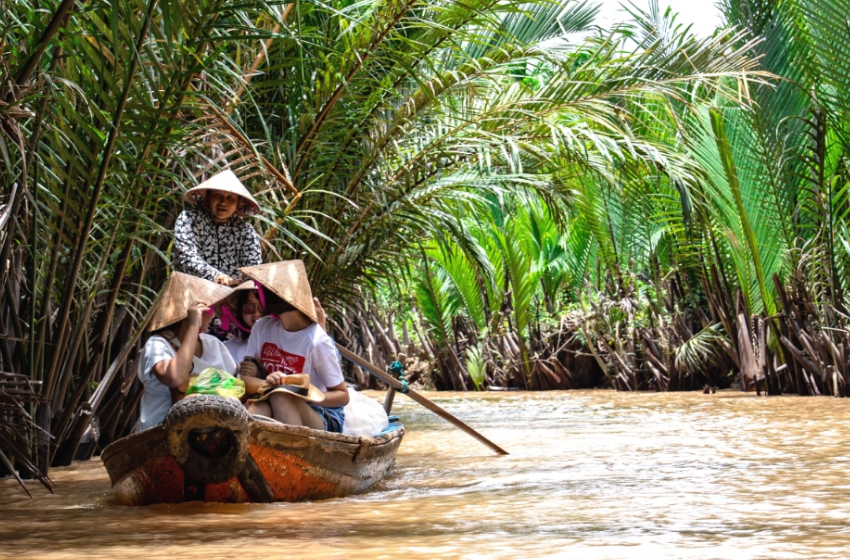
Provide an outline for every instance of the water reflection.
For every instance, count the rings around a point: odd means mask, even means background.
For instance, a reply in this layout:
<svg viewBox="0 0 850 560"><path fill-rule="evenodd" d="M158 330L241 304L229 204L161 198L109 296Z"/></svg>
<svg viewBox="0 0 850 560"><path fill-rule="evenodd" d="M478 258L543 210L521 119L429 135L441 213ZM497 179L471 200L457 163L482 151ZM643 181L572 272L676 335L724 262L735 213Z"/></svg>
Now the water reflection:
<svg viewBox="0 0 850 560"><path fill-rule="evenodd" d="M261 505L186 504L135 508L120 507L112 496L105 471L98 461L53 471L57 496L34 488L35 500L28 500L10 480L0 481L0 555L22 558L231 558L243 553L255 558L299 556L313 558L681 558L842 558L850 541L850 499L847 401L827 398L758 398L737 394L622 394L594 391L558 393L431 394L440 405L454 412L511 452L511 456L500 457L408 400L396 398L397 410L408 428L393 475L365 496L314 503Z"/></svg>

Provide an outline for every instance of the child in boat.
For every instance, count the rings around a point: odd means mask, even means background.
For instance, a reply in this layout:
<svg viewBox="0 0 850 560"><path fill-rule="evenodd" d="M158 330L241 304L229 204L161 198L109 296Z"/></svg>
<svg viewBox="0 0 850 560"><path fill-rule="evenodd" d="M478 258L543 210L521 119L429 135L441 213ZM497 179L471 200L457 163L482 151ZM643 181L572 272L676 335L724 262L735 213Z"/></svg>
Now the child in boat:
<svg viewBox="0 0 850 560"><path fill-rule="evenodd" d="M195 207L182 211L175 224L173 270L185 273L228 286L235 286L242 282L238 277L238 268L257 265L262 262L260 239L252 225L242 218L259 212L259 205L232 171L227 170L217 174L186 193L185 200Z"/></svg>
<svg viewBox="0 0 850 560"><path fill-rule="evenodd" d="M255 323L248 341L246 353L260 362L268 374L265 381L284 389L290 385L287 374L309 374L309 384L318 390L323 397L318 403L307 394L301 395L284 391L271 391L266 400L249 402L249 412L270 417L287 424L307 426L311 428L342 433L344 420L343 408L350 400L333 341L319 324L319 316L312 296L303 261L293 260L243 268L241 272L258 283L260 299L265 311L274 316L261 318ZM249 393L257 392L264 382L256 365L247 359L239 364L238 369Z"/></svg>
<svg viewBox="0 0 850 560"><path fill-rule="evenodd" d="M224 344L237 364L251 356L245 352L254 323L265 315L263 307L259 299L257 287L253 281L248 281L234 288L234 292L221 307L222 311L221 325L223 330L228 331L236 330L235 336L229 340L224 341ZM326 331L326 320L325 313L318 299L313 297L319 325Z"/></svg>
<svg viewBox="0 0 850 560"><path fill-rule="evenodd" d="M223 343L211 335L203 334L213 316L210 306L231 295L232 289L190 275L174 272L168 280L165 289L152 318L148 329L155 332L148 340L139 356L137 374L144 387L140 406L141 414L141 430L161 424L173 403L182 398L191 377L211 366L235 374L236 365Z"/></svg>
<svg viewBox="0 0 850 560"><path fill-rule="evenodd" d="M224 343L236 364L251 355L246 353L248 340L255 322L264 316L264 311L259 299L257 289L253 281L248 281L235 288L234 293L225 304L221 306L223 316L221 320L222 329L226 331L236 329L235 336Z"/></svg>

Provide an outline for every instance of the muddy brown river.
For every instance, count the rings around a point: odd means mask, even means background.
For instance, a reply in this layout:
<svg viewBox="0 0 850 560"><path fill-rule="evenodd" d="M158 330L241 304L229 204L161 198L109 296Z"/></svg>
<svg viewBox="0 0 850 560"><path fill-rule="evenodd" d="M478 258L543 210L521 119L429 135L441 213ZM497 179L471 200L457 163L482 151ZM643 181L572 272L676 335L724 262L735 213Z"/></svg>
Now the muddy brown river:
<svg viewBox="0 0 850 560"><path fill-rule="evenodd" d="M652 559L709 558L850 558L850 400L826 398L758 397L729 392L707 395L699 393L627 394L607 391L534 393L434 394L427 395L511 452L508 457L497 457L468 436L399 395L395 407L407 429L392 475L363 496L310 503L261 505L186 504L131 508L118 505L99 459L50 472L57 490L53 496L31 483L35 499L29 500L11 480L0 480L0 556L49 560L72 558L136 559L301 558L355 559L644 558Z"/></svg>

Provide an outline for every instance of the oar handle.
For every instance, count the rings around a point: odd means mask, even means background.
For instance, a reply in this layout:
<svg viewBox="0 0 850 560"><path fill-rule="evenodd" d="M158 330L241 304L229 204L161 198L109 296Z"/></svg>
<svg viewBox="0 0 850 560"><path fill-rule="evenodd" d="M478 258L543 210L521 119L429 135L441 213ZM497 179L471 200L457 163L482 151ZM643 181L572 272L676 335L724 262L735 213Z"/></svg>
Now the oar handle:
<svg viewBox="0 0 850 560"><path fill-rule="evenodd" d="M501 455L508 455L508 452L479 433L466 424L411 388L406 395L415 401L443 418L455 426ZM403 388L400 382L374 365L361 358L344 347L337 343L336 347L342 356L374 375L399 392Z"/></svg>

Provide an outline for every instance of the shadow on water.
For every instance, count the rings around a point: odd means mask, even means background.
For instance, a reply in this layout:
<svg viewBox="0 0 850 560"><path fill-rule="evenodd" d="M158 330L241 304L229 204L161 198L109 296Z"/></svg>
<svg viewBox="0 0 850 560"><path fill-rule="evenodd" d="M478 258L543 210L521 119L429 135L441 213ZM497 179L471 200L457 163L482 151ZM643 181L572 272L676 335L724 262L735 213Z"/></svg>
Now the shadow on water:
<svg viewBox="0 0 850 560"><path fill-rule="evenodd" d="M104 468L97 460L51 471L58 488L55 496L36 488L31 501L9 480L0 481L0 556L47 559L74 558L230 558L247 553L253 558L529 558L833 558L843 556L850 539L850 484L846 479L850 425L844 400L787 397L759 398L733 393L710 395L683 393L621 394L603 391L563 393L439 394L429 395L511 452L507 457L494 457L487 449L409 401L397 399L397 410L408 430L392 475L363 496L312 503L259 505L189 504L128 508L115 502Z"/></svg>

